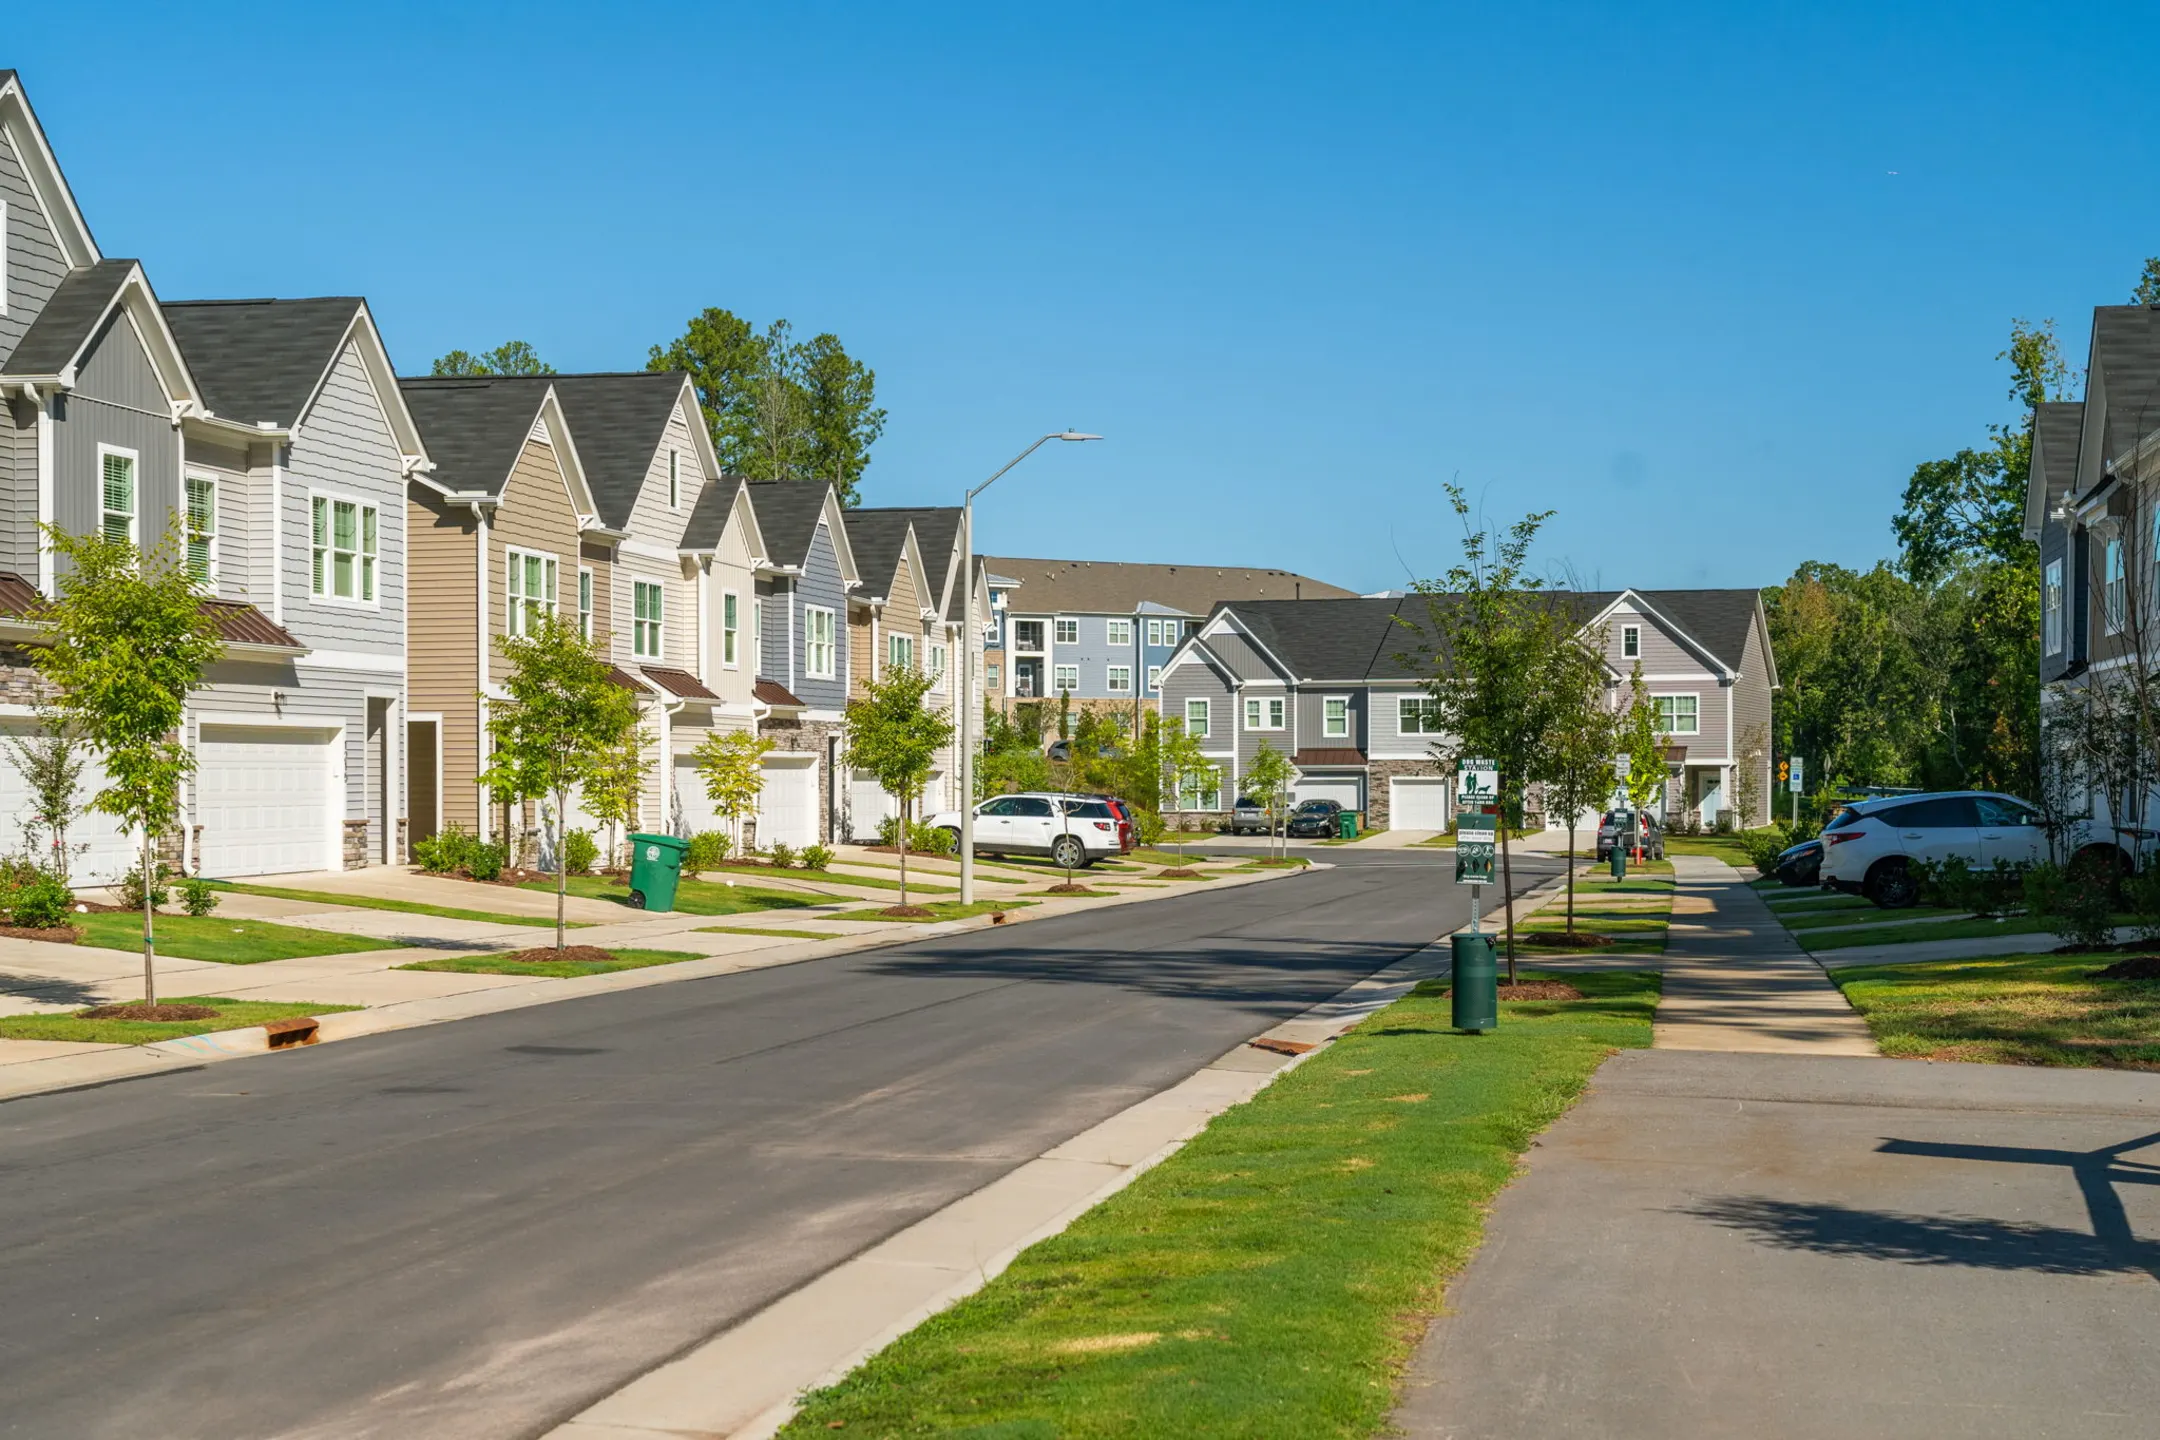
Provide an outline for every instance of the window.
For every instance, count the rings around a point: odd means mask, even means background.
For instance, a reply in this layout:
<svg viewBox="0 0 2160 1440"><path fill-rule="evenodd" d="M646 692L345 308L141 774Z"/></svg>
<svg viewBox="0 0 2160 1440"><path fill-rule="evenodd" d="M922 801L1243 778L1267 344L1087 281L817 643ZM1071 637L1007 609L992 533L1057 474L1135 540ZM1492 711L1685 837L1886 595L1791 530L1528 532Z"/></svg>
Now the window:
<svg viewBox="0 0 2160 1440"><path fill-rule="evenodd" d="M2012 802L1985 796L1975 796L1974 802L1978 809L1979 825L1984 828L2013 827L2031 827L2041 825L2040 816L2035 812Z"/></svg>
<svg viewBox="0 0 2160 1440"><path fill-rule="evenodd" d="M1163 636L1163 622L1156 619L1146 621L1146 643L1151 646L1160 646L1165 643Z"/></svg>
<svg viewBox="0 0 2160 1440"><path fill-rule="evenodd" d="M762 647L765 613L764 599L761 597L753 599L751 644L753 669L762 669L764 662Z"/></svg>
<svg viewBox="0 0 2160 1440"><path fill-rule="evenodd" d="M1398 733L1404 735L1441 734L1437 702L1429 698L1404 696L1398 698Z"/></svg>
<svg viewBox="0 0 2160 1440"><path fill-rule="evenodd" d="M1874 816L1898 830L1959 829L1976 827L1980 822L1980 816L1972 798L1967 797L1940 797L1897 806L1875 812Z"/></svg>
<svg viewBox="0 0 2160 1440"><path fill-rule="evenodd" d="M896 633L887 635L888 653L887 657L888 665L893 669L914 668L915 644L913 637Z"/></svg>
<svg viewBox="0 0 2160 1440"><path fill-rule="evenodd" d="M805 606L806 674L813 678L834 678L836 671L835 612L828 608Z"/></svg>
<svg viewBox="0 0 2160 1440"><path fill-rule="evenodd" d="M656 582L633 581L633 652L637 657L656 659L662 656L664 613L663 587Z"/></svg>
<svg viewBox="0 0 2160 1440"><path fill-rule="evenodd" d="M1062 645L1078 644L1078 624L1076 619L1059 618L1054 621L1054 643Z"/></svg>
<svg viewBox="0 0 2160 1440"><path fill-rule="evenodd" d="M217 576L217 483L212 477L188 476L185 481L186 499L185 534L188 573L193 582L205 589L213 585Z"/></svg>
<svg viewBox="0 0 2160 1440"><path fill-rule="evenodd" d="M2058 559L2049 562L2045 569L2043 592L2043 630L2044 652L2050 655L2060 654L2063 649L2063 562Z"/></svg>
<svg viewBox="0 0 2160 1440"><path fill-rule="evenodd" d="M739 630L739 595L734 592L722 592L722 664L729 668L738 668Z"/></svg>
<svg viewBox="0 0 2160 1440"><path fill-rule="evenodd" d="M319 495L312 498L312 553L311 586L314 596L370 603L375 601L375 572L378 538L378 514L376 506Z"/></svg>
<svg viewBox="0 0 2160 1440"><path fill-rule="evenodd" d="M1284 728L1285 702L1282 697L1266 698L1248 698L1245 702L1245 729L1250 730L1279 730Z"/></svg>
<svg viewBox="0 0 2160 1440"><path fill-rule="evenodd" d="M1621 649L1622 657L1628 659L1641 658L1641 633L1639 625L1625 625L1621 631Z"/></svg>
<svg viewBox="0 0 2160 1440"><path fill-rule="evenodd" d="M1203 698L1196 698L1185 701L1185 715L1187 730L1190 735L1201 738L1207 738L1210 731L1210 700Z"/></svg>
<svg viewBox="0 0 2160 1440"><path fill-rule="evenodd" d="M1324 738L1346 738L1350 735L1348 709L1349 701L1347 696L1329 696L1323 698L1322 733Z"/></svg>
<svg viewBox="0 0 2160 1440"><path fill-rule="evenodd" d="M669 503L670 509L681 509L681 491L679 469L679 452L672 449L668 453L668 471Z"/></svg>
<svg viewBox="0 0 2160 1440"><path fill-rule="evenodd" d="M1150 692L1159 692L1163 667L1159 665L1152 665L1147 668L1147 687Z"/></svg>
<svg viewBox="0 0 2160 1440"><path fill-rule="evenodd" d="M1189 773L1180 776L1179 794L1180 808L1189 811L1211 811L1221 809L1220 772L1212 766L1197 773Z"/></svg>
<svg viewBox="0 0 2160 1440"><path fill-rule="evenodd" d="M137 456L135 452L100 445L99 450L102 479L101 496L101 534L106 540L136 542Z"/></svg>
<svg viewBox="0 0 2160 1440"><path fill-rule="evenodd" d="M1658 730L1667 735L1691 735L1699 733L1699 699L1695 694L1683 695L1662 695L1653 697L1657 708Z"/></svg>
<svg viewBox="0 0 2160 1440"><path fill-rule="evenodd" d="M1132 643L1132 621L1124 619L1112 619L1107 622L1107 645L1112 648L1130 647Z"/></svg>
<svg viewBox="0 0 2160 1440"><path fill-rule="evenodd" d="M1060 665L1054 667L1053 687L1058 691L1069 692L1078 690L1078 665Z"/></svg>
<svg viewBox="0 0 2160 1440"><path fill-rule="evenodd" d="M946 644L932 643L929 647L929 674L934 679L940 678L945 674L948 664L948 652Z"/></svg>
<svg viewBox="0 0 2160 1440"><path fill-rule="evenodd" d="M995 694L1000 693L1001 679L1001 665L997 662L988 662L986 666L986 693Z"/></svg>
<svg viewBox="0 0 2160 1440"><path fill-rule="evenodd" d="M578 577L578 622L580 638L589 643L593 637L594 593L594 572L588 567L580 567Z"/></svg>
<svg viewBox="0 0 2160 1440"><path fill-rule="evenodd" d="M507 632L515 637L525 635L536 620L545 615L553 615L557 608L559 576L558 560L555 556L512 549L507 551L506 580Z"/></svg>
<svg viewBox="0 0 2160 1440"><path fill-rule="evenodd" d="M2108 633L2115 633L2124 626L2126 589L2123 542L2119 536L2107 540L2104 552L2103 618Z"/></svg>
<svg viewBox="0 0 2160 1440"><path fill-rule="evenodd" d="M1039 620L1014 620L1013 624L1014 650L1025 652L1039 652L1043 650L1043 622Z"/></svg>
<svg viewBox="0 0 2160 1440"><path fill-rule="evenodd" d="M1130 693L1131 689L1132 668L1127 665L1114 665L1107 668L1107 690L1114 694Z"/></svg>

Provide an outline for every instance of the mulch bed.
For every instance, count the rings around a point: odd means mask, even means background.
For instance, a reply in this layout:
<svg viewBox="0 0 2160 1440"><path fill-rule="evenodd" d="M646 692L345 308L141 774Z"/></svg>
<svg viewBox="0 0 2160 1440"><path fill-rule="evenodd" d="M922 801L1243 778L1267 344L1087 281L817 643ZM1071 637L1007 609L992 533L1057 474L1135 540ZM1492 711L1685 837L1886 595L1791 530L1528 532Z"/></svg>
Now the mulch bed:
<svg viewBox="0 0 2160 1440"><path fill-rule="evenodd" d="M107 1019L147 1021L188 1021L215 1018L221 1013L212 1007L186 1004L166 1004L150 1005L140 1002L96 1007L79 1012L77 1018L97 1020Z"/></svg>
<svg viewBox="0 0 2160 1440"><path fill-rule="evenodd" d="M2094 978L2117 980L2160 980L2160 955L2147 953L2114 963L2097 971Z"/></svg>
<svg viewBox="0 0 2160 1440"><path fill-rule="evenodd" d="M616 958L607 950L591 945L572 945L559 949L549 946L535 947L490 957L516 963L541 963L564 962L614 964Z"/></svg>
<svg viewBox="0 0 2160 1440"><path fill-rule="evenodd" d="M1500 983L1497 987L1498 998L1503 1001L1574 1000L1583 998L1583 991L1565 982L1546 981L1536 982Z"/></svg>
<svg viewBox="0 0 2160 1440"><path fill-rule="evenodd" d="M33 927L0 925L0 936L54 943L73 944L82 941L84 931L74 925L65 925L54 927Z"/></svg>
<svg viewBox="0 0 2160 1440"><path fill-rule="evenodd" d="M77 900L71 904L70 908L77 913L140 913L140 905L130 906L83 900Z"/></svg>
<svg viewBox="0 0 2160 1440"><path fill-rule="evenodd" d="M1165 879L1194 879L1201 878L1201 872L1188 867L1180 867L1166 869L1159 871L1156 878Z"/></svg>
<svg viewBox="0 0 2160 1440"><path fill-rule="evenodd" d="M1099 893L1084 884L1070 883L1061 883L1046 888L1044 894L1089 895L1095 895Z"/></svg>
<svg viewBox="0 0 2160 1440"><path fill-rule="evenodd" d="M910 919L935 919L934 912L924 907L910 904L887 907L878 913L888 917Z"/></svg>
<svg viewBox="0 0 2160 1440"><path fill-rule="evenodd" d="M1616 937L1599 933L1579 930L1572 932L1563 931L1551 932L1542 931L1518 932L1526 944L1549 948L1578 949L1596 949L1608 947L1616 943Z"/></svg>

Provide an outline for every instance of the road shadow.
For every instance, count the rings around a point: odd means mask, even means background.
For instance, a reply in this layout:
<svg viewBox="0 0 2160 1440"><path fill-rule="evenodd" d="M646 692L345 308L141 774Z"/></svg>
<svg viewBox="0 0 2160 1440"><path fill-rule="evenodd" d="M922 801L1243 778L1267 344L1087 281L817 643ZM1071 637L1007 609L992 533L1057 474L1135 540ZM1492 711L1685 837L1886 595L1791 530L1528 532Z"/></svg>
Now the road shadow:
<svg viewBox="0 0 2160 1440"><path fill-rule="evenodd" d="M1757 1195L1703 1200L1679 1211L1746 1233L1758 1242L1776 1248L1918 1266L1946 1266L2076 1276L2145 1272L2152 1275L2160 1265L2160 1246L2144 1240L2105 1240L2093 1234L2050 1225L1964 1216L1933 1216L1853 1208L1837 1204L1790 1202Z"/></svg>

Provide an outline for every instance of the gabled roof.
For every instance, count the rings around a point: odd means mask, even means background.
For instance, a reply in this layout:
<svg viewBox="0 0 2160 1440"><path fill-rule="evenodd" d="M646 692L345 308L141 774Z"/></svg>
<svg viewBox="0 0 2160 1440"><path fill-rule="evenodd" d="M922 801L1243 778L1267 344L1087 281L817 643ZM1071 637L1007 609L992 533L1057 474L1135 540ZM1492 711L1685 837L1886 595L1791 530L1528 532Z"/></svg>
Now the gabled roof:
<svg viewBox="0 0 2160 1440"><path fill-rule="evenodd" d="M881 507L875 510L860 508L847 512L847 522L853 532L858 517L871 513L904 516L914 528L917 546L926 574L916 578L927 609L937 609L942 599L942 619L957 622L963 618L964 594L960 586L959 541L962 513L960 507ZM866 579L871 575L867 563L858 550L858 562L863 565ZM984 574L978 566L978 580Z"/></svg>
<svg viewBox="0 0 2160 1440"><path fill-rule="evenodd" d="M845 581L860 579L842 510L830 483L807 481L751 481L747 486L766 545L765 561L777 567L801 567L806 565L820 520L826 521Z"/></svg>
<svg viewBox="0 0 2160 1440"><path fill-rule="evenodd" d="M2032 468L2029 475L2024 510L2024 534L2029 541L2039 539L2050 505L2075 489L2084 416L2084 402L2044 402L2035 408L2033 422Z"/></svg>
<svg viewBox="0 0 2160 1440"><path fill-rule="evenodd" d="M863 593L858 598L883 600L889 598L902 559L907 555L911 522L906 512L886 509L858 509L845 512L848 536L863 583ZM922 578L917 576L918 588L922 587Z"/></svg>
<svg viewBox="0 0 2160 1440"><path fill-rule="evenodd" d="M1735 673L1741 670L1748 635L1761 599L1756 589L1693 589L1689 590L1628 591Z"/></svg>
<svg viewBox="0 0 2160 1440"><path fill-rule="evenodd" d="M748 484L738 476L727 475L703 489L694 505L677 546L684 553L701 554L713 552L720 543L738 498ZM759 534L749 546L753 560L758 559L762 538ZM750 507L754 526L754 507Z"/></svg>
<svg viewBox="0 0 2160 1440"><path fill-rule="evenodd" d="M628 526L632 509L647 479L671 418L688 399L691 437L702 474L719 475L720 469L687 375L669 371L642 371L551 376L574 433L603 526L620 532Z"/></svg>
<svg viewBox="0 0 2160 1440"><path fill-rule="evenodd" d="M2103 466L2123 456L2147 435L2160 427L2160 306L2126 305L2095 307L2089 371L2101 378L2105 405L2098 460Z"/></svg>
<svg viewBox="0 0 2160 1440"><path fill-rule="evenodd" d="M61 375L75 363L117 302L122 288L138 266L134 260L116 259L76 269L64 276L9 358L3 372L10 375L38 376Z"/></svg>
<svg viewBox="0 0 2160 1440"><path fill-rule="evenodd" d="M493 376L489 377L402 377L397 385L436 466L437 481L451 492L500 496L550 393L552 376Z"/></svg>
<svg viewBox="0 0 2160 1440"><path fill-rule="evenodd" d="M1355 592L1288 571L1270 569L1004 557L989 557L986 562L999 575L1023 586L1026 613L1076 613L1133 614L1142 601L1152 601L1186 615L1206 615L1219 600L1355 599Z"/></svg>
<svg viewBox="0 0 2160 1440"><path fill-rule="evenodd" d="M103 257L60 169L43 130L29 102L18 72L0 69L0 132L4 132L18 155L42 214L46 218L70 268L85 268L98 264Z"/></svg>
<svg viewBox="0 0 2160 1440"><path fill-rule="evenodd" d="M295 424L338 354L364 302L358 297L324 297L292 300L263 299L168 302L161 307L202 390L205 407L219 417L242 422L268 422L284 428Z"/></svg>

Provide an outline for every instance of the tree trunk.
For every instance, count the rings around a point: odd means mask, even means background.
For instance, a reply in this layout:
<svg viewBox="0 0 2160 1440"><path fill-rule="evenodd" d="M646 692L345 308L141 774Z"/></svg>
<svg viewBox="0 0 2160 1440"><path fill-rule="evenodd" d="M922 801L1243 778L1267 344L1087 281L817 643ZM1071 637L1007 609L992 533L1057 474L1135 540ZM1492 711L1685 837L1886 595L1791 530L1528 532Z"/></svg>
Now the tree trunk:
<svg viewBox="0 0 2160 1440"><path fill-rule="evenodd" d="M1507 807L1503 804L1498 819L1502 868L1502 886L1505 923L1508 981L1510 985L1517 983L1515 925L1512 903L1512 878Z"/></svg>
<svg viewBox="0 0 2160 1440"><path fill-rule="evenodd" d="M143 946L145 1003L153 1007L158 1003L154 971L153 903L154 883L153 835L146 823L142 850Z"/></svg>
<svg viewBox="0 0 2160 1440"><path fill-rule="evenodd" d="M1573 852L1576 830L1572 814L1568 831L1567 880L1567 913L1566 930L1571 937L1575 931L1575 900L1576 858Z"/></svg>
<svg viewBox="0 0 2160 1440"><path fill-rule="evenodd" d="M557 795L557 857L558 885L556 927L556 949L560 952L565 948L566 938L567 848L567 790L560 790Z"/></svg>
<svg viewBox="0 0 2160 1440"><path fill-rule="evenodd" d="M903 796L899 808L899 823L896 828L898 845L900 876L900 905L905 908L908 904L907 879L907 848L909 825L909 801Z"/></svg>

